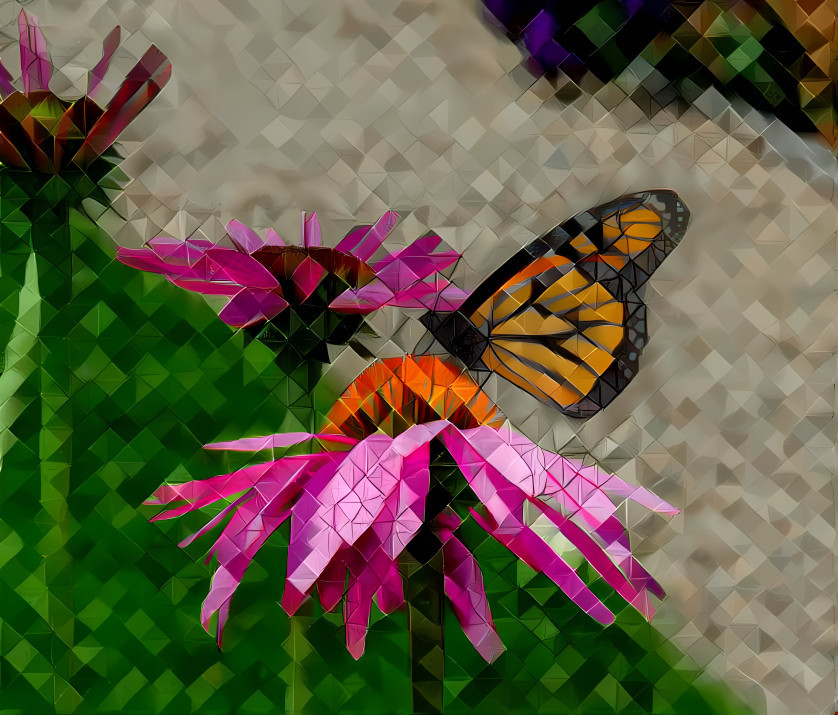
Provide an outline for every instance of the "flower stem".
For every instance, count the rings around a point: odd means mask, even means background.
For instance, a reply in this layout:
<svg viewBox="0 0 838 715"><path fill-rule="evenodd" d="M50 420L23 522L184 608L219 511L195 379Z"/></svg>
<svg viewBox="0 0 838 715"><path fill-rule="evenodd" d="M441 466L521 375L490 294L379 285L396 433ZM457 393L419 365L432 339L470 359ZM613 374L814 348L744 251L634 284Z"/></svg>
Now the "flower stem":
<svg viewBox="0 0 838 715"><path fill-rule="evenodd" d="M417 715L435 715L442 712L444 701L444 669L445 661L443 620L444 616L442 554L441 549L423 563L408 554L403 562L407 573L406 588L409 622L411 682L413 708L412 712Z"/></svg>

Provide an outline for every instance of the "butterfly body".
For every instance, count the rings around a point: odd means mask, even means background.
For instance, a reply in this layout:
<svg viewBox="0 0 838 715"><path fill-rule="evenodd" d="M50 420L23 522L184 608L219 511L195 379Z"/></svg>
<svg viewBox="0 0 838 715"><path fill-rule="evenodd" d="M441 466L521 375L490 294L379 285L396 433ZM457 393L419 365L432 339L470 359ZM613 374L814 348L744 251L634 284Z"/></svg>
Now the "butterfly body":
<svg viewBox="0 0 838 715"><path fill-rule="evenodd" d="M647 338L646 307L641 294L644 283L684 236L690 212L673 190L655 190L625 196L573 217L517 252L481 284L455 312L426 314L422 320L437 342L474 372L496 372L544 402L573 417L590 417L611 402L635 376Z"/></svg>

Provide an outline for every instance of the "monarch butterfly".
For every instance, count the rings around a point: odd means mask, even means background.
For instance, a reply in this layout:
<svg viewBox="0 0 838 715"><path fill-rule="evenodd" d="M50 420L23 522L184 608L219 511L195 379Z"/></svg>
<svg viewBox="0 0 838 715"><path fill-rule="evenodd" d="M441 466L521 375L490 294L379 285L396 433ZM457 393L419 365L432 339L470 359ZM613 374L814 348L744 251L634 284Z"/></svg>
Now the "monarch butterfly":
<svg viewBox="0 0 838 715"><path fill-rule="evenodd" d="M637 373L639 357L647 341L646 307L641 293L645 282L685 235L690 213L675 191L660 189L624 196L574 216L516 253L477 288L455 312L428 312L420 320L439 344L473 371L496 373L570 417L587 418L605 407L624 389Z"/></svg>

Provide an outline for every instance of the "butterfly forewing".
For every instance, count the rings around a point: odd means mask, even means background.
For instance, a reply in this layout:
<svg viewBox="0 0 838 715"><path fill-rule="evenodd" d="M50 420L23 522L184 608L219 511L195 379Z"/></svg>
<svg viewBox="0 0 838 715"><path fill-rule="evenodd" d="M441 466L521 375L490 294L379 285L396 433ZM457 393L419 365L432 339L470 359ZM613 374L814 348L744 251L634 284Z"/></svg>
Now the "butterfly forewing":
<svg viewBox="0 0 838 715"><path fill-rule="evenodd" d="M455 314L430 313L423 319L441 345L475 371L493 371L569 416L590 417L611 402L637 373L639 355L646 342L646 307L642 299L642 286L684 235L690 213L674 191L658 190L626 196L575 216L518 252L479 286Z"/></svg>

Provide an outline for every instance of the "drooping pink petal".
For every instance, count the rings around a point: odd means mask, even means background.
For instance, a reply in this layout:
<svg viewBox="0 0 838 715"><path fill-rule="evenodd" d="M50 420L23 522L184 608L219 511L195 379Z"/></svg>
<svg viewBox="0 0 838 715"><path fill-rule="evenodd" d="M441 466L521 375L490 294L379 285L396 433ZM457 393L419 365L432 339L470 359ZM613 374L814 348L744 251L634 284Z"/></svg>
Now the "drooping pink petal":
<svg viewBox="0 0 838 715"><path fill-rule="evenodd" d="M326 567L317 582L317 589L321 605L325 611L330 612L339 604L346 592L347 570L346 562L339 552L337 557L333 558Z"/></svg>
<svg viewBox="0 0 838 715"><path fill-rule="evenodd" d="M468 549L453 533L460 525L460 519L449 507L433 521L432 528L443 543L443 564L445 593L451 603L453 611L465 634L478 652L490 664L502 654L505 648L494 625L480 569L475 558Z"/></svg>
<svg viewBox="0 0 838 715"><path fill-rule="evenodd" d="M561 514L537 499L529 498L530 503L549 518L557 528L579 551L610 586L650 621L656 610L649 596L650 593L662 593L662 588L650 577L652 583L647 583L643 580L633 579L624 574L612 560L608 558L607 552L567 516Z"/></svg>
<svg viewBox="0 0 838 715"><path fill-rule="evenodd" d="M220 311L219 316L224 322L233 327L242 328L262 320L269 320L277 315L288 306L288 302L281 296L269 290L244 288L231 298L225 307Z"/></svg>
<svg viewBox="0 0 838 715"><path fill-rule="evenodd" d="M305 441L309 439L315 439L343 444L353 445L360 441L355 438L339 434L308 433L300 432L292 432L290 433L282 433L256 438L245 438L231 441L211 443L204 445L204 449L215 450L225 450L254 452L267 449L288 447Z"/></svg>
<svg viewBox="0 0 838 715"><path fill-rule="evenodd" d="M379 549L374 550L367 558L360 559L360 569L350 569L347 593L344 602L344 619L346 631L346 644L350 655L357 660L363 655L373 597L391 573L392 561Z"/></svg>
<svg viewBox="0 0 838 715"><path fill-rule="evenodd" d="M386 563L385 570L381 578L381 584L377 593L378 607L385 614L390 614L405 603L402 574L398 571L395 560L391 560Z"/></svg>
<svg viewBox="0 0 838 715"><path fill-rule="evenodd" d="M239 251L246 254L251 254L265 245L256 232L237 220L232 220L226 225L226 230L231 240Z"/></svg>
<svg viewBox="0 0 838 715"><path fill-rule="evenodd" d="M384 505L386 498L398 482L401 460L392 450L392 439L384 435L373 435L357 445L347 453L330 480L321 486L314 479L304 491L295 507L288 556L287 594L289 585L302 595L307 593L343 544L352 545L369 527ZM283 608L287 602L283 595Z"/></svg>
<svg viewBox="0 0 838 715"><path fill-rule="evenodd" d="M366 262L372 257L395 226L398 219L398 214L387 210L373 226L366 225L360 226L349 233L338 243L336 250L351 254L361 260Z"/></svg>
<svg viewBox="0 0 838 715"><path fill-rule="evenodd" d="M297 299L302 302L308 299L317 287L326 272L322 265L307 255L293 272L291 277L297 290Z"/></svg>
<svg viewBox="0 0 838 715"><path fill-rule="evenodd" d="M336 563L346 564L336 573L344 573L349 569L349 588L344 606L347 648L356 659L363 653L373 596L377 594L379 607L385 613L391 612L404 603L402 579L396 566L397 558L422 526L425 502L429 488L430 438L445 425L437 425L425 430L420 430L394 448L405 455L401 480L385 500L384 508L377 515L371 527L366 530L353 545L345 545L337 553L325 571L332 573ZM333 600L336 591L327 587L320 591Z"/></svg>
<svg viewBox="0 0 838 715"><path fill-rule="evenodd" d="M542 467L547 473L547 480L536 484L519 480L513 480L531 497L545 496L556 501L569 521L563 525L564 534L581 550L585 550L572 538L575 528L579 529L580 538L591 539L604 550L637 592L649 591L661 599L666 595L660 586L633 556L625 528L615 515L617 509L604 492L613 477L623 484L618 478L594 471L587 467L541 449L522 436L500 430L505 439L509 439L517 452L534 471ZM603 569L610 568L606 562L596 569L604 576ZM507 476L515 474L514 470L509 469L502 472ZM546 513L555 521L552 511ZM589 558L592 563L597 559Z"/></svg>
<svg viewBox="0 0 838 715"><path fill-rule="evenodd" d="M120 26L116 26L107 36L103 43L103 49L102 58L90 72L89 76L87 92L88 96L93 96L104 78L106 74L116 50L120 42L121 32Z"/></svg>
<svg viewBox="0 0 838 715"><path fill-rule="evenodd" d="M262 481L267 480L289 484L298 481L307 470L318 469L324 465L333 464L335 460L330 453L311 455L296 455L265 463L247 466L231 473L202 480L197 480L175 485L162 484L144 504L149 505L170 505L174 502L185 502L155 516L150 521L167 520L194 511L216 502L233 497L234 495L247 490Z"/></svg>
<svg viewBox="0 0 838 715"><path fill-rule="evenodd" d="M565 560L523 523L521 515L513 514L509 509L506 521L499 523L493 515L482 516L472 509L471 513L480 526L532 568L546 575L578 606L596 620L605 625L610 625L614 620L614 615L590 590Z"/></svg>
<svg viewBox="0 0 838 715"><path fill-rule="evenodd" d="M303 247L311 247L320 246L322 241L321 232L321 228L315 211L309 215L302 211L302 231L301 242Z"/></svg>
<svg viewBox="0 0 838 715"><path fill-rule="evenodd" d="M491 535L508 548L532 568L545 574L559 586L571 600L601 623L610 624L615 617L590 590L561 556L542 540L526 521L524 511L526 495L521 489L509 482L474 449L459 430L451 428L440 436L480 502L486 507L488 514L483 516L471 510L479 524Z"/></svg>
<svg viewBox="0 0 838 715"><path fill-rule="evenodd" d="M87 137L73 159L74 163L84 168L107 150L125 128L157 95L167 83L171 74L171 64L165 54L152 45L127 76L105 111L89 131Z"/></svg>
<svg viewBox="0 0 838 715"><path fill-rule="evenodd" d="M624 528L613 515L617 509L602 490L611 481L599 473L592 474L587 468L538 447L523 436L506 429L496 430L486 427L462 431L473 451L471 456L479 466L481 460L490 465L510 483L516 486L553 522L615 590L647 617L651 617L654 610L648 598L648 592L663 598L663 589L633 557ZM557 512L536 498L547 494L558 501L563 513Z"/></svg>
<svg viewBox="0 0 838 715"><path fill-rule="evenodd" d="M24 90L27 94L32 91L48 89L53 68L46 42L35 15L30 15L21 9L18 19L21 68Z"/></svg>
<svg viewBox="0 0 838 715"><path fill-rule="evenodd" d="M230 601L252 559L264 542L290 515L290 506L308 479L324 469L333 471L341 456L325 453L314 455L302 455L244 468L231 474L181 485L165 485L155 492L156 504L186 500L186 504L156 518L170 518L245 491L242 495L196 533L181 542L181 546L185 546L215 527L231 514L231 518L209 552L208 560L214 556L219 560L207 597L202 607L201 620L207 631L212 614L218 612L217 637L220 647L223 629L227 619Z"/></svg>
<svg viewBox="0 0 838 715"><path fill-rule="evenodd" d="M192 543L196 540L210 531L223 521L244 502L252 498L255 494L251 491L248 492L232 502L196 532L177 543L179 547L184 548Z"/></svg>
<svg viewBox="0 0 838 715"><path fill-rule="evenodd" d="M255 555L267 539L291 514L287 507L290 500L286 493L279 493L271 495L258 495L239 506L213 548L213 555L217 558L219 565L212 577L210 589L201 609L201 623L208 632L212 614L218 612L216 636L219 647L222 643L223 630L229 613L230 602L247 568Z"/></svg>
<svg viewBox="0 0 838 715"><path fill-rule="evenodd" d="M395 438L380 434L371 435L350 450L328 481L313 479L306 487L295 505L288 559L288 576L282 605L290 615L295 604L299 604L341 547L353 545L373 524L392 499L392 495L408 477L418 480L425 480L423 464L428 460L426 446L446 425L441 422L436 424L414 425ZM401 550L404 537L422 521L416 519L416 494L422 492L421 483L408 483L407 503L403 517L384 519L390 536L387 547L391 553Z"/></svg>

